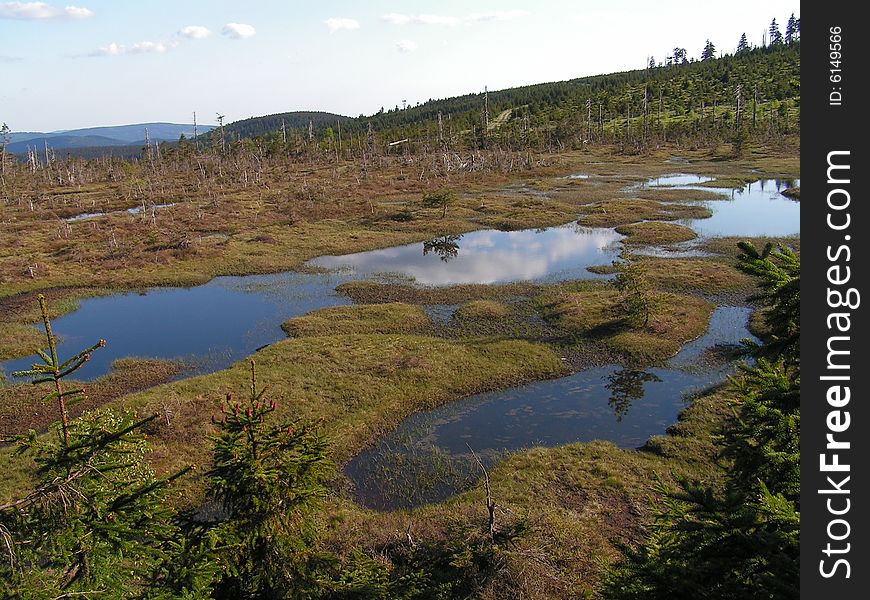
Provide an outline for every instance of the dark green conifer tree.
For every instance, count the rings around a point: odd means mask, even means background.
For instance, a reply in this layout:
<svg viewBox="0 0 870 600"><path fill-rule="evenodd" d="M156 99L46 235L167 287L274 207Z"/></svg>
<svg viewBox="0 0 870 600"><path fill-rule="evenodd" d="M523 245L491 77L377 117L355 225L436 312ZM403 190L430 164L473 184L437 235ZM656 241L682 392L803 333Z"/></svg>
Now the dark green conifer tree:
<svg viewBox="0 0 870 600"><path fill-rule="evenodd" d="M701 61L707 61L712 60L716 58L716 49L713 43L708 39L702 52L701 57Z"/></svg>
<svg viewBox="0 0 870 600"><path fill-rule="evenodd" d="M797 598L799 577L800 474L799 451L800 429L800 371L797 350L799 335L799 260L787 248L758 252L751 244L742 243L741 269L758 277L765 292L769 332L763 346L751 346L758 358L756 365L744 367L742 376L733 380L736 393L733 403L734 415L724 428L721 458L726 466L723 489L684 479L678 492L659 485L661 500L647 541L640 548L625 548L626 559L612 571L603 594L607 598L622 600L734 599L781 600Z"/></svg>
<svg viewBox="0 0 870 600"><path fill-rule="evenodd" d="M787 22L785 38L785 43L790 46L793 46L794 42L797 41L799 28L798 21L792 12Z"/></svg>
<svg viewBox="0 0 870 600"><path fill-rule="evenodd" d="M739 54L743 53L749 50L749 47L746 35L747 34L743 33L740 38L737 46L736 53Z"/></svg>
<svg viewBox="0 0 870 600"><path fill-rule="evenodd" d="M264 399L265 389L258 389L255 365L252 360L249 395L246 401L237 402L231 394L221 406L220 430L214 442L214 462L209 474L209 496L220 503L227 518L217 525L215 534L220 543L217 553L224 575L215 592L217 598L275 598L302 597L318 588L315 564L321 559L311 551L311 520L305 518L325 492L323 481L327 471L326 441L313 424L298 422L271 422L277 403Z"/></svg>
<svg viewBox="0 0 870 600"><path fill-rule="evenodd" d="M769 46L777 46L783 44L783 37L780 31L777 23L775 17L770 24L769 31Z"/></svg>
<svg viewBox="0 0 870 600"><path fill-rule="evenodd" d="M85 396L82 389L64 391L61 381L81 367L93 351L105 345L103 340L63 362L59 359L44 297L39 297L49 352L38 351L43 363L16 375L34 377L33 384L50 383L52 389L43 400L58 401L58 422L47 436L38 436L34 431L14 439L18 453L29 456L36 465L36 485L29 493L0 505L0 534L5 550L0 558L0 589L5 597L28 598L106 597L127 598L146 593L161 567L170 557L172 544L178 539L178 530L172 521L172 512L164 500L167 486L187 470L162 478L155 477L146 460L148 449L143 437L134 432L155 417L141 419L109 412L93 412L70 422L66 408L69 401Z"/></svg>

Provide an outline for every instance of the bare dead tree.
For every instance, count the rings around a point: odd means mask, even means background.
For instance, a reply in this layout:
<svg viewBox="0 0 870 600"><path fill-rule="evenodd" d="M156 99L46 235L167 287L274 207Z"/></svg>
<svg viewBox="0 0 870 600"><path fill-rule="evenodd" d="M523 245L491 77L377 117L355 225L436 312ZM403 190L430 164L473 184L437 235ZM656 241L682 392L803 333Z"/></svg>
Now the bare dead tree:
<svg viewBox="0 0 870 600"><path fill-rule="evenodd" d="M6 150L10 140L10 134L11 132L9 126L4 122L0 128L0 176L5 177L6 173Z"/></svg>
<svg viewBox="0 0 870 600"><path fill-rule="evenodd" d="M217 118L220 130L221 152L225 154L225 144L224 123L223 125L224 116L216 112L216 118Z"/></svg>
<svg viewBox="0 0 870 600"><path fill-rule="evenodd" d="M496 505L492 497L490 481L488 472L483 463L468 443L467 445L474 459L484 474L484 479L486 498L485 498L488 514L488 529L491 540L494 540L495 536L495 511Z"/></svg>

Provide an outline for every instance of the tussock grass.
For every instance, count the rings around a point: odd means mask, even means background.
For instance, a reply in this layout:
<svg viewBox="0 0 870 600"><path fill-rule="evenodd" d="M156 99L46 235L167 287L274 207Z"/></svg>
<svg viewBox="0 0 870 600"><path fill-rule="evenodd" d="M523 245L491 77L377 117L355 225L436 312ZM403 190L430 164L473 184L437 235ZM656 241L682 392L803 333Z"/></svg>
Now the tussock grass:
<svg viewBox="0 0 870 600"><path fill-rule="evenodd" d="M393 427L409 414L470 394L564 374L566 370L559 358L546 346L520 341L503 341L487 343L460 342L426 336L345 334L340 336L323 336L289 339L272 345L256 354L258 371L271 399L276 400L284 416L322 421L336 459L341 462ZM148 414L166 402L177 406L172 425L154 433L159 449L154 452L160 469L170 470L188 460L203 464L209 460L207 445L200 444L212 431L210 420L226 393L242 394L246 384L247 363L243 361L226 370L164 385L125 398L117 403Z"/></svg>
<svg viewBox="0 0 870 600"><path fill-rule="evenodd" d="M800 186L789 188L782 192L783 195L794 200L800 200Z"/></svg>
<svg viewBox="0 0 870 600"><path fill-rule="evenodd" d="M639 198L662 202L675 202L706 201L725 200L729 197L724 194L711 191L693 189L651 188L645 188L636 192Z"/></svg>
<svg viewBox="0 0 870 600"><path fill-rule="evenodd" d="M628 237L626 241L631 244L642 245L664 245L691 240L698 236L691 228L676 224L651 221L646 221L615 227L617 232Z"/></svg>
<svg viewBox="0 0 870 600"><path fill-rule="evenodd" d="M713 214L710 210L698 205L674 204L665 204L651 200L635 199L614 199L609 201L593 204L584 208L584 215L578 221L583 225L597 227L612 227L645 221L657 220L664 221L682 219L693 219L708 218Z"/></svg>
<svg viewBox="0 0 870 600"><path fill-rule="evenodd" d="M649 321L645 326L633 327L627 324L617 307L619 293L615 291L599 291L561 294L549 302L543 299L543 309L546 318L569 335L580 335L600 341L615 351L635 361L648 362L667 358L677 353L682 344L702 335L706 330L714 305L697 297L656 291Z"/></svg>
<svg viewBox="0 0 870 600"><path fill-rule="evenodd" d="M750 237L744 238L731 236L727 237L712 238L705 240L701 247L705 250L722 255L727 257L736 258L741 252L737 244L741 241L750 241L757 249L763 249L767 243L771 243L775 246L781 244L794 250L799 254L800 252L800 238L796 236L780 238L772 237Z"/></svg>
<svg viewBox="0 0 870 600"><path fill-rule="evenodd" d="M512 312L511 308L499 302L490 300L476 300L467 303L459 307L454 314L454 318L464 320L493 320L502 319L509 316Z"/></svg>
<svg viewBox="0 0 870 600"><path fill-rule="evenodd" d="M413 304L460 304L476 300L500 300L516 296L534 295L540 289L540 285L523 283L500 285L468 284L444 287L422 287L400 284L387 284L367 281L346 282L336 287L337 292L350 298L355 302L372 303L403 302Z"/></svg>
<svg viewBox="0 0 870 600"><path fill-rule="evenodd" d="M677 477L687 477L717 485L724 471L716 462L715 436L728 414L728 390L722 387L697 397L665 435L653 437L642 450L622 449L608 442L575 443L553 448L533 448L510 454L489 471L493 499L496 503L496 528L502 530L520 526L524 533L513 541L510 552L504 554L506 576L489 581L478 597L574 598L592 596L607 564L622 557L619 544L635 544L644 539L644 527L652 517L650 498L657 498L656 482L660 480L673 489ZM360 546L375 554L409 530L415 539L448 540L458 528L482 532L486 526L485 493L481 485L440 504L421 506L412 510L378 513L362 509L346 499L334 498L331 502L325 543L334 550L347 553Z"/></svg>
<svg viewBox="0 0 870 600"><path fill-rule="evenodd" d="M637 261L644 266L646 276L657 287L673 291L712 293L727 292L750 293L754 288L754 282L749 276L737 269L729 262L720 260L700 258L664 258L642 257Z"/></svg>
<svg viewBox="0 0 870 600"><path fill-rule="evenodd" d="M729 384L723 384L693 398L691 403L679 414L677 422L668 428L666 434L651 437L644 446L644 450L668 458L702 466L713 464L717 459L719 452L717 436L732 412L730 400L736 395Z"/></svg>
<svg viewBox="0 0 870 600"><path fill-rule="evenodd" d="M357 334L363 333L374 334L408 333L421 330L431 324L430 319L419 306L399 303L345 306L321 309L305 315L287 320L282 324L282 328L293 337Z"/></svg>

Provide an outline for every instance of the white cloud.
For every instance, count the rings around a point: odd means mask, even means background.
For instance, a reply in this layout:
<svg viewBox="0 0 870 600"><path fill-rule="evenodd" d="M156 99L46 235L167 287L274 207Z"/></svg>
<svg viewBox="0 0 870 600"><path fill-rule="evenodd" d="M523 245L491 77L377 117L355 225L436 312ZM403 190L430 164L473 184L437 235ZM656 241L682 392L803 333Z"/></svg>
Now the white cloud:
<svg viewBox="0 0 870 600"><path fill-rule="evenodd" d="M203 26L195 25L188 25L181 29L178 34L189 39L203 39L208 37L211 33L209 29Z"/></svg>
<svg viewBox="0 0 870 600"><path fill-rule="evenodd" d="M236 23L227 23L222 29L222 34L233 39L244 39L249 38L255 35L256 31L254 27L248 24Z"/></svg>
<svg viewBox="0 0 870 600"><path fill-rule="evenodd" d="M432 25L453 26L461 23L462 19L453 16L429 14L422 14L411 17L412 22L425 25Z"/></svg>
<svg viewBox="0 0 870 600"><path fill-rule="evenodd" d="M429 14L409 15L397 13L390 13L381 16L382 21L395 25L419 24L424 25L440 25L449 26L461 24L461 19L457 17L442 15Z"/></svg>
<svg viewBox="0 0 870 600"><path fill-rule="evenodd" d="M157 53L161 54L174 47L174 45L161 42L155 42L145 41L134 44L130 47L128 51L131 54L153 53Z"/></svg>
<svg viewBox="0 0 870 600"><path fill-rule="evenodd" d="M529 15L528 11L522 10L512 10L508 11L493 11L481 13L475 13L467 16L465 20L470 22L489 21L500 21L511 20L524 17Z"/></svg>
<svg viewBox="0 0 870 600"><path fill-rule="evenodd" d="M113 42L105 46L101 47L91 52L88 56L116 56L125 53L126 47Z"/></svg>
<svg viewBox="0 0 870 600"><path fill-rule="evenodd" d="M359 29L360 25L358 21L348 18L337 18L331 17L324 21L331 33L341 30L352 30Z"/></svg>
<svg viewBox="0 0 870 600"><path fill-rule="evenodd" d="M410 24L444 26L453 26L478 22L511 20L527 16L528 12L524 10L512 10L508 11L493 11L481 13L474 13L461 17L447 15L427 14L409 15L398 13L389 13L381 16L382 21L395 25L405 25Z"/></svg>
<svg viewBox="0 0 870 600"><path fill-rule="evenodd" d="M114 42L90 52L87 56L95 57L106 56L116 56L136 54L147 54L151 53L158 54L163 54L177 46L177 42L160 42L144 41L128 46Z"/></svg>
<svg viewBox="0 0 870 600"><path fill-rule="evenodd" d="M95 14L90 9L70 5L63 8L49 5L44 2L23 2L17 1L0 3L0 19L35 20L56 20L75 19L91 17Z"/></svg>
<svg viewBox="0 0 870 600"><path fill-rule="evenodd" d="M419 47L414 41L405 39L406 40L401 40L395 44L398 51L402 53L408 53L413 52Z"/></svg>
<svg viewBox="0 0 870 600"><path fill-rule="evenodd" d="M395 25L403 25L407 24L411 21L411 17L407 15L396 13L389 13L381 16L381 20Z"/></svg>

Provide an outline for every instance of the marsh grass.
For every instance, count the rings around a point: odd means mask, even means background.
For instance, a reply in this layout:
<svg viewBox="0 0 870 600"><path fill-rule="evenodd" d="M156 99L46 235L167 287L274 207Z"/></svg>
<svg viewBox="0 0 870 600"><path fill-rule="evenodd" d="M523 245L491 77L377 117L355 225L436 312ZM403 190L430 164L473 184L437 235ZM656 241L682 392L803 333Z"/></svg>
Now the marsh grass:
<svg viewBox="0 0 870 600"><path fill-rule="evenodd" d="M343 254L426 240L444 233L455 234L488 227L515 229L563 224L584 213L586 224L619 225L646 219L667 220L706 217L697 206L665 207L654 201L631 199L635 194L661 201L676 190L639 190L625 188L675 170L666 161L675 150L662 147L640 157L621 155L610 147L598 147L581 151L540 155L534 168L507 173L458 173L450 185L462 190L444 220L439 211L422 206L422 195L443 185L437 178L409 176L402 164L389 162L360 178L354 164L292 164L289 168L264 170L260 186L221 180L219 193L189 173L168 172L155 181L138 172L136 187L126 180L91 183L77 187L59 186L36 190L32 209L21 199L7 199L3 207L5 236L0 237L0 354L4 358L30 354L35 337L24 325L38 321L33 315L7 311L5 301L24 293L40 290L75 299L97 294L155 286L194 286L218 276L269 273L303 268L305 260L327 254ZM760 177L796 177L800 168L792 142L777 148L756 148L743 159L722 161L715 152L679 149L692 164L692 171L728 179L754 169ZM105 217L73 222L62 219L93 212L108 213ZM588 173L590 179L566 180L565 174ZM143 206L147 209L140 215L127 214L126 210ZM162 204L175 204L152 213L148 207ZM49 298L57 314L67 311Z"/></svg>
<svg viewBox="0 0 870 600"><path fill-rule="evenodd" d="M418 306L400 303L343 306L321 309L305 315L287 320L281 325L285 332L294 337L354 334L381 334L418 332L431 325L431 321L423 309Z"/></svg>
<svg viewBox="0 0 870 600"><path fill-rule="evenodd" d="M728 195L711 191L692 189L652 188L642 188L635 192L639 198L661 202L682 202L705 201L728 200Z"/></svg>
<svg viewBox="0 0 870 600"><path fill-rule="evenodd" d="M662 148L640 157L627 157L600 150L550 155L546 165L515 176L460 177L453 183L463 189L443 220L440 212L420 206L419 197L437 184L392 171L360 180L336 178L332 166L268 175L269 190L227 187L214 204L182 180L171 197L178 205L149 219L128 219L121 214L62 226L60 216L128 208L117 185L92 185L78 197L67 190L49 190L50 201L33 212L12 207L10 236L0 241L0 351L33 343L26 329L33 316L12 307L22 291L69 286L56 292L71 300L98 292L150 285L195 285L221 274L245 274L297 269L311 256L345 253L425 240L448 229L453 233L488 227L519 228L564 223L581 214L606 226L707 216L680 202L696 199L673 190L625 190L648 177L674 172L665 161L674 149ZM606 281L419 288L405 283L355 282L339 290L357 302L388 303L384 308L349 307L341 314L313 313L295 324L307 337L278 342L256 354L265 385L288 416L321 420L339 465L399 423L409 414L475 393L565 374L562 340L643 361L664 356L705 330L711 305L684 293L706 295L719 290L741 294L752 286L732 265L736 240L709 240L703 246L724 255L721 259L640 259L663 300L647 331L622 328L607 311L613 292ZM715 482L722 472L714 459L716 429L727 416L728 389L697 395L665 435L653 437L642 451L622 449L605 442L530 449L507 456L490 469L498 526L508 530L522 525L524 532L503 555L503 576L485 584L480 597L588 597L594 593L601 570L620 554L616 545L642 540L657 476L670 483L679 475ZM360 550L376 557L405 542L405 531L426 543L450 542L458 531L482 531L486 524L483 489L479 486L446 501L406 511L372 512L353 503L346 481L335 472L325 514L318 521L324 547L347 557ZM169 383L106 401L109 406L132 408L143 414L169 410L149 428L155 466L163 473L194 461L207 471L210 456L205 441L214 431L210 419L227 393L243 393L248 377L245 361L217 373ZM755 148L742 160L724 160L710 149L681 150L697 172L728 178L756 168L761 178L799 173L795 148L777 150ZM450 322L407 331L402 319L419 317L419 308L393 304L466 304ZM0 447L4 470L0 498L26 487L34 465ZM179 501L195 506L202 500L204 481L196 474L180 484ZM463 478L462 469L442 461L426 486ZM520 179L547 196L502 191ZM590 173L589 180L555 181L567 173ZM308 177L306 194L296 194L294 178ZM528 335L530 340L548 339L553 345L506 339ZM35 279L24 274L27 264L39 263ZM15 407L16 415L32 407L24 397ZM401 483L404 472L386 474Z"/></svg>
<svg viewBox="0 0 870 600"><path fill-rule="evenodd" d="M615 230L626 237L627 242L634 245L649 245L662 246L696 239L697 235L692 229L682 225L672 223L649 221L629 224L617 226Z"/></svg>
<svg viewBox="0 0 870 600"><path fill-rule="evenodd" d="M644 268L649 279L656 287L670 291L709 294L724 292L731 292L744 296L751 293L755 288L753 280L747 275L735 268L730 260L699 258L669 258L641 257L637 260Z"/></svg>
<svg viewBox="0 0 870 600"><path fill-rule="evenodd" d="M711 217L712 213L709 209L699 205L695 205L671 203L662 203L651 200L637 199L613 199L609 201L593 204L583 208L584 215L578 220L580 224L593 227L613 227L635 223L643 220L650 221L665 221L683 219L699 219Z"/></svg>
<svg viewBox="0 0 870 600"><path fill-rule="evenodd" d="M800 186L794 186L796 187L789 188L783 191L781 194L791 199L798 201L800 200Z"/></svg>
<svg viewBox="0 0 870 600"><path fill-rule="evenodd" d="M654 292L655 300L652 304L648 323L642 326L629 324L619 310L619 293L615 291L569 293L542 297L540 301L545 318L565 333L568 340L575 336L587 337L602 343L631 361L640 362L658 361L675 355L683 344L702 335L706 329L714 307L711 303L696 297L663 292Z"/></svg>
<svg viewBox="0 0 870 600"><path fill-rule="evenodd" d="M707 251L713 252L729 258L735 258L741 253L737 243L744 241L749 241L757 248L764 248L768 242L776 246L782 244L800 254L800 237L796 236L786 237L741 237L731 236L724 237L710 238L702 242L701 248Z"/></svg>

